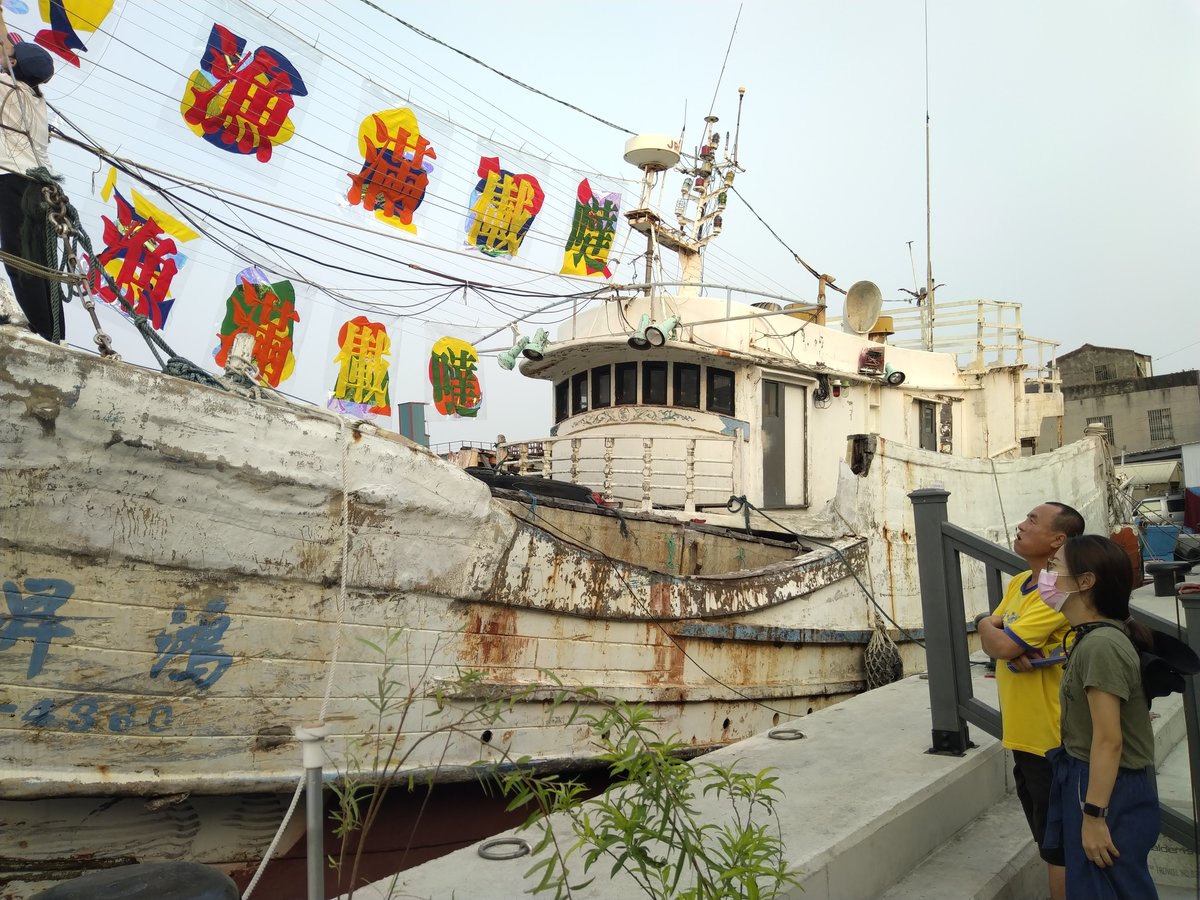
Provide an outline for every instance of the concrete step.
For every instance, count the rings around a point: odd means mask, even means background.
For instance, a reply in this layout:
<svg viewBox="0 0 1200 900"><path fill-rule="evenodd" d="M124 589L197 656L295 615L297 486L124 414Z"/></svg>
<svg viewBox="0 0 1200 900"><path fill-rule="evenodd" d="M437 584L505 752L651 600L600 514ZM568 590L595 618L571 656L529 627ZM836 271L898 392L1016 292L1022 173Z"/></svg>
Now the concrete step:
<svg viewBox="0 0 1200 900"><path fill-rule="evenodd" d="M1173 896L1196 897L1197 860L1193 848L1186 848L1165 837L1160 837L1151 853L1149 861L1151 871L1162 898ZM1186 815L1192 812L1191 782L1187 743L1185 739L1169 751L1158 769L1157 784L1161 801ZM1166 891L1183 892L1173 894Z"/></svg>
<svg viewBox="0 0 1200 900"><path fill-rule="evenodd" d="M924 860L911 872L881 896L879 900L1042 900L1049 896L1046 866L1038 854L1018 798L1011 792L999 803L977 818Z"/></svg>

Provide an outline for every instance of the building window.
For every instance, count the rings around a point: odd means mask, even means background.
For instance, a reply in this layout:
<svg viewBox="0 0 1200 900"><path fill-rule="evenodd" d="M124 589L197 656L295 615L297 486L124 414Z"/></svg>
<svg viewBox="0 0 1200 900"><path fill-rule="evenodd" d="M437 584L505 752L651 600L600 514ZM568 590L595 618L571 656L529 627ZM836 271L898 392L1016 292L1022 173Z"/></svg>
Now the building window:
<svg viewBox="0 0 1200 900"><path fill-rule="evenodd" d="M1105 427L1107 434L1107 439L1110 445L1115 446L1115 437L1113 427L1112 415L1106 415L1104 416L1089 416L1087 420L1087 424L1096 423L1100 423Z"/></svg>
<svg viewBox="0 0 1200 900"><path fill-rule="evenodd" d="M629 405L638 403L637 389L638 385L638 363L632 362L615 364L615 405Z"/></svg>
<svg viewBox="0 0 1200 900"><path fill-rule="evenodd" d="M727 370L708 367L706 383L706 410L720 414L734 415L735 411L734 402L734 372Z"/></svg>
<svg viewBox="0 0 1200 900"><path fill-rule="evenodd" d="M1094 374L1096 382L1101 382L1109 380L1112 380L1112 376L1110 366L1107 364L1103 364L1094 366Z"/></svg>
<svg viewBox="0 0 1200 900"><path fill-rule="evenodd" d="M555 400L554 409L555 423L560 422L569 416L569 383L566 379L555 385Z"/></svg>
<svg viewBox="0 0 1200 900"><path fill-rule="evenodd" d="M700 409L700 366L695 364L673 363L673 393L672 402L675 406Z"/></svg>
<svg viewBox="0 0 1200 900"><path fill-rule="evenodd" d="M1174 437L1171 411L1170 407L1161 409L1148 410L1148 417L1150 437L1151 441L1173 441Z"/></svg>
<svg viewBox="0 0 1200 900"><path fill-rule="evenodd" d="M610 366L603 366L592 369L591 377L592 395L592 409L612 406L611 388L612 378Z"/></svg>
<svg viewBox="0 0 1200 900"><path fill-rule="evenodd" d="M572 415L588 411L588 372L584 371L573 375L571 379L572 388L571 392L572 396Z"/></svg>
<svg viewBox="0 0 1200 900"><path fill-rule="evenodd" d="M667 363L663 361L648 361L643 363L642 382L643 395L642 400L643 404L667 405Z"/></svg>

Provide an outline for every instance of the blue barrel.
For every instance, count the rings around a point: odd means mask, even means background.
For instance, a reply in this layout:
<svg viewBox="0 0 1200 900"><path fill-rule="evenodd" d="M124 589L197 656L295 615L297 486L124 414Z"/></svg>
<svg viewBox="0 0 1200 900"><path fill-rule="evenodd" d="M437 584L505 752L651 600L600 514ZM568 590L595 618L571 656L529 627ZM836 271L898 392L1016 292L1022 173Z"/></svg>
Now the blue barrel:
<svg viewBox="0 0 1200 900"><path fill-rule="evenodd" d="M1144 525L1143 541L1146 551L1146 561L1155 560L1173 560L1175 547L1179 531L1179 525Z"/></svg>

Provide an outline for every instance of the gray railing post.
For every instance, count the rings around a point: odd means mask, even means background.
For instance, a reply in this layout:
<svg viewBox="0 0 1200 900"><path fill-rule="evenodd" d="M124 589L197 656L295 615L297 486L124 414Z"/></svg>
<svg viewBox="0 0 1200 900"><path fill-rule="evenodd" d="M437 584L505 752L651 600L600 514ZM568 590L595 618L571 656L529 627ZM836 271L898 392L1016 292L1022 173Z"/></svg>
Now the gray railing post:
<svg viewBox="0 0 1200 900"><path fill-rule="evenodd" d="M947 508L949 493L939 487L915 490L908 495L913 505L920 589L925 631L925 641L932 720L932 753L963 755L971 745L967 723L960 712L964 698L960 694L960 680L957 668L959 655L954 646L956 632L949 600L951 594L948 583L942 527L948 521Z"/></svg>
<svg viewBox="0 0 1200 900"><path fill-rule="evenodd" d="M1190 773L1193 796L1200 785L1200 690L1196 683L1196 676L1185 677L1184 705ZM1200 594L1180 594L1177 601L1183 606L1186 632L1186 642L1194 652L1200 655ZM1196 835L1197 810L1193 806L1192 815L1192 828L1193 842Z"/></svg>

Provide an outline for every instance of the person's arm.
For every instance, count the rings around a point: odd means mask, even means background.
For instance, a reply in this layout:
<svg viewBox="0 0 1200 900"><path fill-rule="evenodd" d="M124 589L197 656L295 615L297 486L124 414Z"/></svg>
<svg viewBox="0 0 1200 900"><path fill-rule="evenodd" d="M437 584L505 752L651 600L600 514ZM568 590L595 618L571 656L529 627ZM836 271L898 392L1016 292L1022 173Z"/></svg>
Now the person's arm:
<svg viewBox="0 0 1200 900"><path fill-rule="evenodd" d="M1003 621L999 616L993 615L980 618L977 623L977 629L984 652L994 659L1013 660L1027 653L1026 649L1006 633Z"/></svg>
<svg viewBox="0 0 1200 900"><path fill-rule="evenodd" d="M1123 746L1123 739L1120 722L1121 698L1094 687L1085 689L1092 722L1092 739L1089 755L1089 772L1086 802L1102 808L1108 806L1117 775ZM1114 859L1120 855L1112 840L1106 819L1084 814L1082 829L1082 844L1087 858L1100 867L1112 865Z"/></svg>

